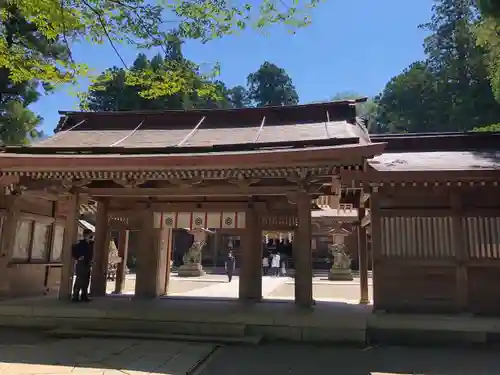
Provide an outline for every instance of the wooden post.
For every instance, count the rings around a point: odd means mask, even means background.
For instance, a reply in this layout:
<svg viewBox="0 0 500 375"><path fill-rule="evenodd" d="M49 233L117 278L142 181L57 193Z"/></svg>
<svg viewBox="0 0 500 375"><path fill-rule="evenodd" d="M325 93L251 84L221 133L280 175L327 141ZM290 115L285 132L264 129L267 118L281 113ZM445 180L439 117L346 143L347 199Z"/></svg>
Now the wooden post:
<svg viewBox="0 0 500 375"><path fill-rule="evenodd" d="M382 240L381 233L382 229L381 220L381 216L379 206L379 196L378 187L374 186L372 190L370 198L370 215L372 254L372 259L373 263L372 268L372 277L373 299L373 310L376 311L378 307L377 302L380 294L377 282L377 273L378 271L377 264L379 264L382 251Z"/></svg>
<svg viewBox="0 0 500 375"><path fill-rule="evenodd" d="M94 242L93 257L93 262L91 274L91 281L90 292L93 297L101 297L106 295L107 271L109 252L109 244L110 236L109 238L108 216L109 200L106 199L98 202L97 206L96 223L96 230Z"/></svg>
<svg viewBox="0 0 500 375"><path fill-rule="evenodd" d="M66 222L63 241L62 260L62 265L61 280L59 290L59 299L70 299L71 297L73 280L74 264L74 260L72 254L72 248L76 241L77 237L77 222L79 214L79 193L71 194L65 202L58 202L58 204L66 204Z"/></svg>
<svg viewBox="0 0 500 375"><path fill-rule="evenodd" d="M246 209L245 228L243 231L242 240L241 264L238 265L240 270L239 285L239 299L243 302L256 302L262 300L262 287L261 264L260 236L258 233L260 232L259 217L254 207Z"/></svg>
<svg viewBox="0 0 500 375"><path fill-rule="evenodd" d="M296 201L298 216L298 225L296 239L293 248L293 255L295 266L295 303L299 306L309 308L314 304L312 290L312 276L313 278L312 265L311 236L311 197L305 192L301 192L297 194Z"/></svg>
<svg viewBox="0 0 500 375"><path fill-rule="evenodd" d="M17 224L19 216L19 209L17 204L19 200L17 196L12 195L10 196L4 196L5 200L5 207L7 211L4 219L1 238L0 261L0 295L5 294L10 294L10 286L7 269L9 261L10 261L15 244L17 229Z"/></svg>
<svg viewBox="0 0 500 375"><path fill-rule="evenodd" d="M456 279L456 307L459 312L463 312L467 310L469 305L468 298L468 281L467 262L469 258L468 250L466 246L466 234L462 228L461 222L463 213L463 204L460 193L459 191L451 191L450 198L450 204L453 210L452 219L452 228L451 243L452 247L455 251L457 264Z"/></svg>
<svg viewBox="0 0 500 375"><path fill-rule="evenodd" d="M163 228L163 235L165 238L165 242L163 251L165 252L165 267L164 265L165 271L164 286L161 294L168 295L170 277L171 273L171 267L173 252L173 228Z"/></svg>
<svg viewBox="0 0 500 375"><path fill-rule="evenodd" d="M359 275L360 273L360 304L369 304L368 283L368 257L367 244L366 227L361 226L361 220L364 218L366 211L364 208L360 207L358 210L358 225L357 229L358 243Z"/></svg>
<svg viewBox="0 0 500 375"><path fill-rule="evenodd" d="M118 242L118 256L121 257L121 262L118 264L116 277L114 294L121 294L125 286L126 276L126 269L128 253L129 230L125 229L121 229L119 233Z"/></svg>
<svg viewBox="0 0 500 375"><path fill-rule="evenodd" d="M166 266L166 261L168 257L166 250L166 235L169 229L163 228L155 228L154 212L147 210L145 214L140 234L141 238L141 247L138 251L137 256L137 267L136 278L135 297L142 299L152 299L157 297L166 293L167 283Z"/></svg>

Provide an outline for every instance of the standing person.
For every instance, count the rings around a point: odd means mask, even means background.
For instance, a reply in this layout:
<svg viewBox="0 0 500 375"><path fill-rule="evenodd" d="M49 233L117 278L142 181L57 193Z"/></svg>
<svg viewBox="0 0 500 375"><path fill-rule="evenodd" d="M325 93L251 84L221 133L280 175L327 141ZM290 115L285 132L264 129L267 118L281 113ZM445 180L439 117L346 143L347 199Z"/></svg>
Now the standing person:
<svg viewBox="0 0 500 375"><path fill-rule="evenodd" d="M225 267L226 273L228 277L228 282L230 282L232 281L232 277L235 269L235 259L233 255L232 251L229 251L228 256L225 263Z"/></svg>
<svg viewBox="0 0 500 375"><path fill-rule="evenodd" d="M273 276L278 277L279 277L280 263L280 253L276 253L272 258L271 267Z"/></svg>
<svg viewBox="0 0 500 375"><path fill-rule="evenodd" d="M91 266L93 254L93 246L92 231L86 228L83 233L83 239L73 246L72 253L73 258L76 262L75 272L76 278L74 283L72 301L76 302L81 301L87 302L90 301L88 294L88 290L91 272Z"/></svg>
<svg viewBox="0 0 500 375"><path fill-rule="evenodd" d="M269 260L266 254L262 259L262 263L263 275L267 275L268 274L269 264Z"/></svg>
<svg viewBox="0 0 500 375"><path fill-rule="evenodd" d="M287 266L286 268L287 259L285 255L283 255L283 259L281 261L280 274L283 276L287 276Z"/></svg>

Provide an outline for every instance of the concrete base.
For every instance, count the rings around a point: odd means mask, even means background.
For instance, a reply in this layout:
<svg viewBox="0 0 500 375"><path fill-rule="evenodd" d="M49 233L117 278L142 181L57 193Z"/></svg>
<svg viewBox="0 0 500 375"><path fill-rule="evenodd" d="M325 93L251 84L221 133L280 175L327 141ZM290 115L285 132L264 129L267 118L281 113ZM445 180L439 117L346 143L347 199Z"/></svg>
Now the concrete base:
<svg viewBox="0 0 500 375"><path fill-rule="evenodd" d="M351 269L331 268L328 275L328 279L332 281L352 281L353 277Z"/></svg>
<svg viewBox="0 0 500 375"><path fill-rule="evenodd" d="M291 303L265 301L257 304L245 305L235 301L198 300L172 297L143 301L133 300L126 296L109 296L95 299L89 303L73 303L46 297L0 301L0 326L50 330L62 327L69 330L92 331L101 336L106 335L137 334L203 336L207 341L209 336L244 342L246 337L261 337L266 340L283 340L309 342L336 342L364 344L404 344L445 345L483 344L490 345L500 343L500 317L489 318L459 315L372 314L371 306L329 302L317 302L313 309L298 309Z"/></svg>
<svg viewBox="0 0 500 375"><path fill-rule="evenodd" d="M184 264L178 268L178 276L181 277L197 277L205 275L205 271L203 269L201 264L197 263L192 263L194 264Z"/></svg>
<svg viewBox="0 0 500 375"><path fill-rule="evenodd" d="M366 341L366 326L371 313L371 306L352 305L343 303L319 303L312 309L301 309L288 302L267 301L249 305L243 304L237 301L221 301L167 297L150 300L137 300L124 296L109 296L94 299L89 303L73 303L46 297L34 299L4 301L0 303L0 326L50 330L62 327L69 330L91 331L102 336L125 333L168 335L187 335L198 341L200 336L225 337L232 337L234 341L246 341L242 338L261 337L265 340L279 340L313 342L348 343L364 345Z"/></svg>

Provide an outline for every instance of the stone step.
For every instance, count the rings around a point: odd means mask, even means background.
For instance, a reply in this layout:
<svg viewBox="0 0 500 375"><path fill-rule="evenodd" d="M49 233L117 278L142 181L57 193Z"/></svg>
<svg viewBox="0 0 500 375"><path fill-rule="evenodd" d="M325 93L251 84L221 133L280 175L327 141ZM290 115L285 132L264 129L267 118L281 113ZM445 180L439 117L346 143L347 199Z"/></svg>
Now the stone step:
<svg viewBox="0 0 500 375"><path fill-rule="evenodd" d="M262 336L258 335L236 337L232 336L189 335L185 334L171 334L140 332L98 330L88 329L59 328L46 332L50 336L61 338L93 337L104 338L119 338L140 339L149 340L172 341L205 342L223 344L239 344L258 345L262 340Z"/></svg>

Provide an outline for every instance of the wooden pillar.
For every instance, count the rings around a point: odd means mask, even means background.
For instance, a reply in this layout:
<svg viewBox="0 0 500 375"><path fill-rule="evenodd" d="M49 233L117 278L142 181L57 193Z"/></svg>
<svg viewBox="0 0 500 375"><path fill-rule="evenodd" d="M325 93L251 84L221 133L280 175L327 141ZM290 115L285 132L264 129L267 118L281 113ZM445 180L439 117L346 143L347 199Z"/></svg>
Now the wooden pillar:
<svg viewBox="0 0 500 375"><path fill-rule="evenodd" d="M377 282L377 277L379 269L376 264L379 264L382 252L381 229L382 231L381 220L381 216L379 206L379 198L378 187L373 187L370 198L370 214L371 236L371 246L373 264L372 267L372 278L373 300L373 310L376 311L378 307L377 304L378 297L380 294L379 288Z"/></svg>
<svg viewBox="0 0 500 375"><path fill-rule="evenodd" d="M165 256L164 267L165 271L164 274L160 274L161 278L163 278L163 287L161 291L161 295L168 295L170 277L171 273L171 265L173 257L173 228L164 228L161 234L163 239L162 239L160 252L161 250Z"/></svg>
<svg viewBox="0 0 500 375"><path fill-rule="evenodd" d="M452 247L455 251L457 264L456 279L456 307L459 312L467 311L469 305L468 298L468 282L467 261L470 259L466 245L466 234L462 228L461 222L463 213L463 205L462 198L459 191L451 191L450 198L450 204L452 208L452 228L451 243Z"/></svg>
<svg viewBox="0 0 500 375"><path fill-rule="evenodd" d="M313 303L312 286L312 280L313 274L312 270L311 229L311 197L305 192L301 192L297 194L296 200L298 219L298 226L293 247L293 255L295 267L295 303L301 307L311 307Z"/></svg>
<svg viewBox="0 0 500 375"><path fill-rule="evenodd" d="M367 242L366 227L361 226L361 221L364 217L367 211L363 208L361 206L358 210L358 225L357 229L358 245L358 251L360 282L360 304L369 304L368 281L368 255Z"/></svg>
<svg viewBox="0 0 500 375"><path fill-rule="evenodd" d="M121 294L125 286L126 276L126 270L128 254L129 230L125 229L121 229L119 233L118 240L118 256L121 257L121 262L118 264L116 276L114 294Z"/></svg>
<svg viewBox="0 0 500 375"><path fill-rule="evenodd" d="M140 234L140 248L137 249L137 267L135 293L135 298L146 299L150 299L155 298L166 293L166 289L168 286L167 271L167 267L166 263L169 256L166 250L167 234L171 233L168 228L155 227L154 213L148 210L144 215L143 225Z"/></svg>
<svg viewBox="0 0 500 375"><path fill-rule="evenodd" d="M19 200L18 196L13 195L9 196L4 196L6 212L2 229L0 255L0 295L10 293L10 282L9 282L7 269L15 244L17 229L17 225L19 217L19 211L18 204Z"/></svg>
<svg viewBox="0 0 500 375"><path fill-rule="evenodd" d="M106 295L107 274L107 270L109 254L109 244L110 240L109 233L109 225L108 216L109 200L106 199L98 202L97 206L96 223L96 228L93 252L93 261L91 275L91 279L90 292L93 297L101 297Z"/></svg>
<svg viewBox="0 0 500 375"><path fill-rule="evenodd" d="M239 284L239 299L243 302L256 302L262 300L262 286L261 263L261 254L260 235L261 229L259 216L255 208L251 207L246 210L245 226L242 237L241 262L239 266L240 271Z"/></svg>
<svg viewBox="0 0 500 375"><path fill-rule="evenodd" d="M74 264L74 260L72 254L72 246L76 243L78 231L77 230L77 223L79 215L79 193L69 195L67 201L59 201L57 206L65 205L64 210L66 213L66 221L63 240L63 246L61 259L62 261L61 280L59 290L59 299L70 299L71 297L73 280Z"/></svg>

